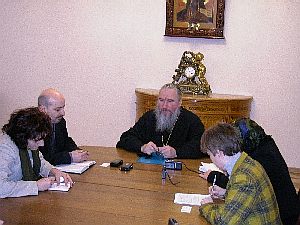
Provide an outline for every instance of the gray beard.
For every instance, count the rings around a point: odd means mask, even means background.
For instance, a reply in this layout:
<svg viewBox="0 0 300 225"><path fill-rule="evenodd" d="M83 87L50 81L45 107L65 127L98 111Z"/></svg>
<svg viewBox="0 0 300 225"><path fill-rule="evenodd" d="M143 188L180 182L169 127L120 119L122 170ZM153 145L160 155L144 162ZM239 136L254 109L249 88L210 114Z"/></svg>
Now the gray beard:
<svg viewBox="0 0 300 225"><path fill-rule="evenodd" d="M165 131L170 132L171 132L172 129L176 122L176 121L180 114L180 108L176 109L175 112L169 115L164 115L161 110L157 109L159 108L157 106L155 110L156 122L156 132L161 132L161 133Z"/></svg>

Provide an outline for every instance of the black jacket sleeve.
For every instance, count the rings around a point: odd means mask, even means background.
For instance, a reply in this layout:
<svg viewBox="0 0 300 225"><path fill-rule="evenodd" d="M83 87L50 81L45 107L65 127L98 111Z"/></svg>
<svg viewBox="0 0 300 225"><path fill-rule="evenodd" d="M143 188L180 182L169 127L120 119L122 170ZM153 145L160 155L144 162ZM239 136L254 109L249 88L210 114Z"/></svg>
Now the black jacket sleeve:
<svg viewBox="0 0 300 225"><path fill-rule="evenodd" d="M123 133L120 138L116 146L118 148L122 148L129 151L137 152L141 152L141 147L145 144L152 140L150 139L154 138L154 130L155 118L153 112L154 111L151 111L147 112L137 121L135 125L128 130Z"/></svg>

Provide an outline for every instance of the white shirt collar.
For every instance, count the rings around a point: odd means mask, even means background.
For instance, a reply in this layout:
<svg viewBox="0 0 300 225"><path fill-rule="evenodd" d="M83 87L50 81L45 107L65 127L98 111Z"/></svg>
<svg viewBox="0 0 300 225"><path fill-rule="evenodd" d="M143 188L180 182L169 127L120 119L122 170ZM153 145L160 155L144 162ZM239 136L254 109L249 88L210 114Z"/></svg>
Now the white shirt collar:
<svg viewBox="0 0 300 225"><path fill-rule="evenodd" d="M234 154L236 155L230 156L228 161L225 165L224 167L229 176L230 177L235 164L236 164L237 160L240 158L241 154L241 152L237 152L239 153Z"/></svg>

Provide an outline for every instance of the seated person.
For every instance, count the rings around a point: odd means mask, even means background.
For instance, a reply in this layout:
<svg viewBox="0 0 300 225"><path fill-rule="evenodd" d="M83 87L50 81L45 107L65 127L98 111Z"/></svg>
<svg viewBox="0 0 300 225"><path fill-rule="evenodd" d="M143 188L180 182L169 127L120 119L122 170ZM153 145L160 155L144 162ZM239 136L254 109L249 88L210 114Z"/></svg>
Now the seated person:
<svg viewBox="0 0 300 225"><path fill-rule="evenodd" d="M146 112L132 128L122 134L119 141L116 146L118 148L122 148L126 150L139 153L141 152L150 155L154 152L159 152L166 158L199 158L204 155L199 151L200 143L200 139L204 131L204 127L198 116L191 112L181 107L181 102L182 94L175 84L166 84L160 89L156 109Z"/></svg>
<svg viewBox="0 0 300 225"><path fill-rule="evenodd" d="M60 182L60 178L63 177L65 182L72 184L72 178L67 174L62 172L55 168L43 158L42 154L38 151L38 147L44 144L44 139L51 130L50 118L37 108L26 108L12 113L9 122L2 127L3 134L0 137L0 198L25 196L32 195L38 195L38 192L47 190L54 182Z"/></svg>
<svg viewBox="0 0 300 225"><path fill-rule="evenodd" d="M265 134L264 129L254 121L248 118L243 118L235 121L233 124L240 132L242 139L242 150L246 152L250 156L261 164L265 170L272 184L276 197L280 213L280 216L283 223L291 225L296 224L300 209L299 202L295 188L293 184L286 164L273 138L269 135ZM225 189L229 178L221 173L214 171L199 175L211 182L213 182L214 176L217 175L216 184Z"/></svg>
<svg viewBox="0 0 300 225"><path fill-rule="evenodd" d="M211 196L202 200L199 210L202 215L212 224L282 224L280 218L279 211L272 185L265 171L261 165L250 157L245 152L241 152L241 140L240 135L236 129L230 124L222 123L224 124L218 124L206 130L201 139L201 151L208 153L213 163L229 175L229 179L225 195L221 196L218 188L214 185L208 188ZM224 202L216 205L211 198L224 198Z"/></svg>
<svg viewBox="0 0 300 225"><path fill-rule="evenodd" d="M72 138L68 136L68 132L66 126L66 122L63 117L65 114L64 108L65 106L65 99L63 95L57 91L51 88L43 91L38 98L38 106L40 110L50 116L52 125L52 130L51 134L45 140L45 145L39 148L43 155L45 159L54 165L63 164L69 164L72 162L81 162L87 160L89 155L87 151L82 151L75 143Z"/></svg>

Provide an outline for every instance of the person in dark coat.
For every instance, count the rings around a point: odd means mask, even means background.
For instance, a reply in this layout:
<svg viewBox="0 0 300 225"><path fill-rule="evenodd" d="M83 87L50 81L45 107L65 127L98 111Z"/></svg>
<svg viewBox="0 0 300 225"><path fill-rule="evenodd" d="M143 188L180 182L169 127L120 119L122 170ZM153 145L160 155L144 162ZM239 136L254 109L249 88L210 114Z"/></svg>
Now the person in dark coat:
<svg viewBox="0 0 300 225"><path fill-rule="evenodd" d="M181 92L175 84L166 84L160 89L156 109L146 112L137 122L134 126L122 134L116 146L118 148L122 148L126 150L149 155L155 152L161 153L166 158L200 158L206 154L199 152L201 137L204 131L204 126L199 117L190 111L181 107Z"/></svg>
<svg viewBox="0 0 300 225"><path fill-rule="evenodd" d="M87 160L89 155L87 151L82 151L76 144L71 137L69 137L64 117L65 113L64 109L65 105L65 99L63 95L53 88L43 90L38 99L38 106L40 110L48 115L51 119L52 127L52 131L50 135L45 139L45 145L39 148L43 155L45 159L53 165L64 164L69 164L73 162L81 162Z"/></svg>

